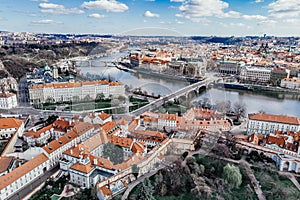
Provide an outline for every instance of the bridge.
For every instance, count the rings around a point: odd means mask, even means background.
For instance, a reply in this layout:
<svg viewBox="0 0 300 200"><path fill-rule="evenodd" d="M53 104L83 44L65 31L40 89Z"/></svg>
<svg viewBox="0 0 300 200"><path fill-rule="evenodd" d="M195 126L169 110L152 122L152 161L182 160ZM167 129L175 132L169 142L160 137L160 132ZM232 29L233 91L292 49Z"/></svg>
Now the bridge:
<svg viewBox="0 0 300 200"><path fill-rule="evenodd" d="M152 109L156 109L163 105L165 103L169 101L183 96L188 97L189 95L193 95L194 96L201 92L204 88L205 90L209 84L214 82L215 81L211 78L207 78L207 79L194 83L178 90L172 93L158 99L142 107L131 112L130 111L130 115L135 116L137 116L143 113Z"/></svg>

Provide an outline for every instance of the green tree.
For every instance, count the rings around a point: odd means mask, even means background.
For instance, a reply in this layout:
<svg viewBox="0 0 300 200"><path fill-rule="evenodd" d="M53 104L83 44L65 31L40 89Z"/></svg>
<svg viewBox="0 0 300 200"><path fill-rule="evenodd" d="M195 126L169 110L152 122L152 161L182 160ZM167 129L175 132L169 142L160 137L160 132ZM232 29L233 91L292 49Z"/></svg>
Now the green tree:
<svg viewBox="0 0 300 200"><path fill-rule="evenodd" d="M105 98L105 97L104 93L100 93L96 95L96 101L100 101L99 102L104 100Z"/></svg>
<svg viewBox="0 0 300 200"><path fill-rule="evenodd" d="M137 194L137 199L150 200L155 200L154 195L153 197L154 189L149 179L147 178L146 178L141 185L139 189L138 196Z"/></svg>
<svg viewBox="0 0 300 200"><path fill-rule="evenodd" d="M114 164L119 164L123 162L124 161L124 157L122 148L118 146L114 145L115 144L108 142L110 143L105 144L103 148L103 157L110 160Z"/></svg>
<svg viewBox="0 0 300 200"><path fill-rule="evenodd" d="M223 177L225 180L236 188L237 188L241 185L242 181L242 176L239 167L232 165L228 163L223 169Z"/></svg>
<svg viewBox="0 0 300 200"><path fill-rule="evenodd" d="M136 179L138 177L139 171L139 167L135 164L133 165L132 166L132 172Z"/></svg>

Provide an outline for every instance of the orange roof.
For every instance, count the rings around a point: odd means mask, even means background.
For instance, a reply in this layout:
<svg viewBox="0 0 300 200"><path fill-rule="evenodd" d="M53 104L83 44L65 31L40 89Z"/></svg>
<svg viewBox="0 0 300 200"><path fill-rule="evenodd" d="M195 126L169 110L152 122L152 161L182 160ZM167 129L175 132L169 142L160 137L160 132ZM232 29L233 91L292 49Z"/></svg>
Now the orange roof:
<svg viewBox="0 0 300 200"><path fill-rule="evenodd" d="M110 84L109 81L105 80L99 81L93 81L79 82L71 83L67 82L59 83L55 83L39 84L35 84L30 86L29 88L33 89L42 88L67 88L82 87L82 85L99 85ZM119 85L123 84L119 82L118 82ZM115 83L116 82L113 82L113 86Z"/></svg>
<svg viewBox="0 0 300 200"><path fill-rule="evenodd" d="M145 151L144 147L145 148L146 147L142 146L143 145L137 142L133 142L135 143L132 145L132 152L135 153L144 153Z"/></svg>
<svg viewBox="0 0 300 200"><path fill-rule="evenodd" d="M14 159L14 157L10 156L8 157L0 157L0 173L2 173L8 170L9 167L11 163Z"/></svg>
<svg viewBox="0 0 300 200"><path fill-rule="evenodd" d="M72 166L71 165L71 169L82 172L86 173L90 173L94 168L94 167L91 162L90 162L85 165L78 162L76 163Z"/></svg>
<svg viewBox="0 0 300 200"><path fill-rule="evenodd" d="M177 119L177 115L175 114L159 114L158 117L158 119L167 120L173 120L173 121Z"/></svg>
<svg viewBox="0 0 300 200"><path fill-rule="evenodd" d="M111 115L104 112L101 112L98 116L103 120L105 120L111 116Z"/></svg>
<svg viewBox="0 0 300 200"><path fill-rule="evenodd" d="M0 98L8 98L13 96L17 96L15 94L9 93L0 93Z"/></svg>
<svg viewBox="0 0 300 200"><path fill-rule="evenodd" d="M130 149L131 145L133 141L131 138L126 138L112 135L110 137L111 144L112 143L116 145Z"/></svg>
<svg viewBox="0 0 300 200"><path fill-rule="evenodd" d="M117 123L115 122L106 122L106 123L101 126L103 127L101 127L103 131L108 132L112 129L117 126Z"/></svg>
<svg viewBox="0 0 300 200"><path fill-rule="evenodd" d="M93 125L87 122L78 122L74 127L72 130L73 130L79 135L81 135L85 133L89 130L93 128L94 128Z"/></svg>
<svg viewBox="0 0 300 200"><path fill-rule="evenodd" d="M50 125L49 125L40 129L36 131L32 130L27 132L27 133L24 134L25 137L38 138L39 138L41 134L47 131L48 131L52 128L52 124Z"/></svg>
<svg viewBox="0 0 300 200"><path fill-rule="evenodd" d="M12 118L0 118L0 129L18 128L20 127L23 122L23 121L18 119Z"/></svg>
<svg viewBox="0 0 300 200"><path fill-rule="evenodd" d="M112 195L112 192L106 184L104 187L103 185L100 189L100 190L104 196Z"/></svg>
<svg viewBox="0 0 300 200"><path fill-rule="evenodd" d="M255 114L255 113L253 114L248 114L248 118L252 120L264 121L273 122L282 123L287 124L300 125L300 119L296 117L285 116L281 115L277 115L269 114L259 113Z"/></svg>
<svg viewBox="0 0 300 200"><path fill-rule="evenodd" d="M1 190L7 186L14 182L18 179L34 169L40 165L48 160L48 157L43 153L41 154L40 154L31 160L20 166L15 169L7 174L4 174L6 175L0 177L0 190Z"/></svg>

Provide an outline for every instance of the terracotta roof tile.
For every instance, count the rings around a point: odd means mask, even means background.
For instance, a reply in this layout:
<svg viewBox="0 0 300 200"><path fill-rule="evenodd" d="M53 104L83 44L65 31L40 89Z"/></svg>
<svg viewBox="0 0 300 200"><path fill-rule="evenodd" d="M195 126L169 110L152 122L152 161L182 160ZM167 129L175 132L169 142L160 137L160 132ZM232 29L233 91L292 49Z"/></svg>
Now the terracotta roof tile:
<svg viewBox="0 0 300 200"><path fill-rule="evenodd" d="M300 125L300 119L296 117L287 116L281 115L277 115L269 114L259 113L255 114L256 113L252 114L248 114L248 118L252 120L265 121L281 123L287 124Z"/></svg>

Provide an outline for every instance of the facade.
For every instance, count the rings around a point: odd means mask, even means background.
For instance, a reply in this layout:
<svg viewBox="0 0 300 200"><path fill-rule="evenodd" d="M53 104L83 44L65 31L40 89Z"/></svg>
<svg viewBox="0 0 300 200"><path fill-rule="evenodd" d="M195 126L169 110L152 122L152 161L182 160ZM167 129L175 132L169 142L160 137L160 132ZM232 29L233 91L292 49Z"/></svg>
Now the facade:
<svg viewBox="0 0 300 200"><path fill-rule="evenodd" d="M54 135L54 129L52 124L37 130L35 128L27 132L23 135L24 140L29 144L27 145L33 146L38 145L42 145L46 144L49 139Z"/></svg>
<svg viewBox="0 0 300 200"><path fill-rule="evenodd" d="M37 178L43 174L48 170L49 170L49 160L47 156L43 153L37 156L31 160L22 165L18 167L12 171L0 177L0 198L1 200L10 199L10 197L24 187L32 182Z"/></svg>
<svg viewBox="0 0 300 200"><path fill-rule="evenodd" d="M125 92L125 88L123 84L119 82L110 82L106 80L101 81L78 82L70 83L72 82L56 83L40 84L36 84L29 86L29 91L30 103L33 104L52 102L76 101L87 100L95 100L98 94L103 94L107 99L110 95L115 96L124 96Z"/></svg>
<svg viewBox="0 0 300 200"><path fill-rule="evenodd" d="M281 82L280 86L284 88L295 89L300 90L300 79L298 78L285 78L281 80Z"/></svg>
<svg viewBox="0 0 300 200"><path fill-rule="evenodd" d="M0 93L0 109L11 109L18 106L16 94L8 93Z"/></svg>
<svg viewBox="0 0 300 200"><path fill-rule="evenodd" d="M241 80L245 81L261 83L267 83L270 81L271 73L271 69L259 67L244 66L246 67L241 68L241 72L240 76Z"/></svg>
<svg viewBox="0 0 300 200"><path fill-rule="evenodd" d="M291 131L296 132L300 131L300 119L296 117L284 116L280 115L276 115L260 113L253 113L255 114L250 114L248 115L247 134L257 133L258 134L268 134L273 133L277 130L285 132Z"/></svg>
<svg viewBox="0 0 300 200"><path fill-rule="evenodd" d="M219 73L226 74L230 74L234 75L236 74L240 74L240 69L244 64L243 62L231 61L225 60L227 61L220 61L218 67L218 69Z"/></svg>

